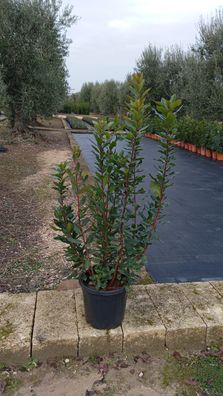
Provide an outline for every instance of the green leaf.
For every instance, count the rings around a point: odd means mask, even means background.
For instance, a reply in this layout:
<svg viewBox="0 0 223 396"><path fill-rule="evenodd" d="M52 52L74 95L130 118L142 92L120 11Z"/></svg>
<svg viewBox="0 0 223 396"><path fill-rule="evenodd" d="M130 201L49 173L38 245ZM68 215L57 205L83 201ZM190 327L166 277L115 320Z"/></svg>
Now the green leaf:
<svg viewBox="0 0 223 396"><path fill-rule="evenodd" d="M150 189L154 197L160 198L161 196L161 192L160 185L157 181L153 180L151 180L150 185Z"/></svg>

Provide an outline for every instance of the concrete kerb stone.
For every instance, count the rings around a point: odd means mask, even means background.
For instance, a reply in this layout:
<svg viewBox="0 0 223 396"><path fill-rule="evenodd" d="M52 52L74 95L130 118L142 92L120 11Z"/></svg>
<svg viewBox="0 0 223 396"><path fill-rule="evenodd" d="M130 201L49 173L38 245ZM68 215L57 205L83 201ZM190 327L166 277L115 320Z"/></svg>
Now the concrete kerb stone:
<svg viewBox="0 0 223 396"><path fill-rule="evenodd" d="M45 360L51 358L60 358L70 356L77 357L78 351L78 340L77 319L75 306L75 302L73 297L74 293L73 291L38 291L34 328L33 331L32 352L32 356L40 360Z"/></svg>
<svg viewBox="0 0 223 396"><path fill-rule="evenodd" d="M199 283L195 283L181 284L180 287L183 292L207 326L206 343L208 346L212 344L217 344L221 343L223 346L223 298L209 282Z"/></svg>
<svg viewBox="0 0 223 396"><path fill-rule="evenodd" d="M152 355L158 355L163 353L165 348L165 338L166 330L157 312L151 299L148 294L145 286L133 286L128 289L128 294L125 318L122 325L124 336L123 351L126 353L137 353L146 352Z"/></svg>
<svg viewBox="0 0 223 396"><path fill-rule="evenodd" d="M166 329L166 347L171 351L194 352L205 348L206 344L206 325L185 296L183 292L177 284L158 284L154 285L148 285L147 290L159 314Z"/></svg>
<svg viewBox="0 0 223 396"><path fill-rule="evenodd" d="M223 297L223 282L221 281L213 281L209 282L218 293Z"/></svg>
<svg viewBox="0 0 223 396"><path fill-rule="evenodd" d="M146 352L152 355L162 354L166 347L171 351L193 352L201 350L212 343L218 344L222 341L223 329L223 282L207 282L203 283L171 284L158 284L143 286L134 286L128 289L127 305L125 318L121 327L110 331L93 329L85 320L83 298L81 289L62 291L41 291L37 293L23 294L14 294L4 293L0 294L0 361L9 364L21 364L25 362L32 351L32 356L40 360L73 356L91 356L117 352L131 354Z"/></svg>
<svg viewBox="0 0 223 396"><path fill-rule="evenodd" d="M85 318L83 297L81 289L75 289L75 295L76 307L78 328L79 338L79 357L101 355L111 352L112 353L116 352L121 353L122 351L123 335L121 327L115 329L109 330L97 330L92 327L87 323Z"/></svg>
<svg viewBox="0 0 223 396"><path fill-rule="evenodd" d="M22 364L29 358L31 350L33 323L36 299L36 293L13 294L3 293L0 296L0 362L7 364Z"/></svg>

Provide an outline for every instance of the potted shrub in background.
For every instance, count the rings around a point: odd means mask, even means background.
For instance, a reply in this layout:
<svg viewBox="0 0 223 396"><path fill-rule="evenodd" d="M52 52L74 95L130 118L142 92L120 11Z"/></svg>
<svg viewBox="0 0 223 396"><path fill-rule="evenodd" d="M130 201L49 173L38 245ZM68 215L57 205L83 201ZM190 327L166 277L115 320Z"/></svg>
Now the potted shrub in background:
<svg viewBox="0 0 223 396"><path fill-rule="evenodd" d="M206 139L205 152L205 156L208 158L212 158L212 145L213 137L215 133L214 128L214 123L212 122L207 122L207 128Z"/></svg>
<svg viewBox="0 0 223 396"><path fill-rule="evenodd" d="M223 154L222 156L223 150L223 131L222 124L221 126L218 122L214 122L212 126L212 131L210 143L210 146L212 150L212 158L214 159L223 160Z"/></svg>
<svg viewBox="0 0 223 396"><path fill-rule="evenodd" d="M185 116L178 120L177 127L177 136L180 140L181 142L180 147L184 148L188 150L192 151L192 146L194 131L193 125L193 121L190 116Z"/></svg>
<svg viewBox="0 0 223 396"><path fill-rule="evenodd" d="M195 144L192 143L191 146L191 150L194 154L195 153L197 152L197 148Z"/></svg>
<svg viewBox="0 0 223 396"><path fill-rule="evenodd" d="M125 119L125 135L108 132L110 126L106 120L101 119L95 125L93 149L95 156L95 162L96 170L93 183L88 184L88 176L83 172L79 160L81 151L77 148L73 154L73 165L66 162L58 165L55 174L55 188L59 195L59 204L54 213L55 228L60 234L55 238L67 244L66 257L72 262L71 277L79 279L82 288L84 299L86 320L95 328L104 329L114 328L121 324L124 316L126 297L126 287L136 282L138 274L145 263L145 254L148 247L152 242L159 220L163 212L166 196L166 188L170 185L174 156L171 141L174 137L175 118L175 112L182 102L173 95L170 100L162 100L156 103L158 112L162 120L162 128L160 144L160 157L158 161L157 174L152 176L150 185L151 197L147 204L145 197L142 207L138 201L145 193L142 184L145 177L142 173L141 140L144 134L148 110L148 106L145 102L148 91L144 91L144 81L142 75L134 74L131 81L129 102L127 106L127 115ZM71 184L75 199L74 204L69 201L69 184ZM122 151L116 147L120 139L124 142L125 147Z"/></svg>
<svg viewBox="0 0 223 396"><path fill-rule="evenodd" d="M207 122L204 120L202 120L198 122L197 127L199 131L200 139L199 138L200 144L200 154L203 156L207 155L206 154L206 148L208 137L208 129Z"/></svg>
<svg viewBox="0 0 223 396"><path fill-rule="evenodd" d="M217 152L212 150L212 158L213 160L217 160Z"/></svg>
<svg viewBox="0 0 223 396"><path fill-rule="evenodd" d="M218 151L216 156L217 160L222 161L223 161L223 151L219 152L221 151Z"/></svg>
<svg viewBox="0 0 223 396"><path fill-rule="evenodd" d="M218 140L218 123L214 123L215 128L213 127L211 132L210 135L209 142L209 146L211 150L211 157L213 160L217 160L217 149L219 141Z"/></svg>

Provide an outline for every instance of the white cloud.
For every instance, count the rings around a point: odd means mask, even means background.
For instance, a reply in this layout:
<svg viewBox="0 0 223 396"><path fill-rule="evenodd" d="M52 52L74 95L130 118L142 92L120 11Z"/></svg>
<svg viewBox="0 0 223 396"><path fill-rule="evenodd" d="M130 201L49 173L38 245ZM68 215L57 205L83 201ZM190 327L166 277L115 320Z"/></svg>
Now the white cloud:
<svg viewBox="0 0 223 396"><path fill-rule="evenodd" d="M128 19L113 19L108 22L108 27L116 29L121 29L121 30L125 29L124 30L132 27L133 25L133 21L132 21Z"/></svg>
<svg viewBox="0 0 223 396"><path fill-rule="evenodd" d="M73 4L75 14L82 18L78 22L70 31L70 36L73 40L68 61L68 66L70 73L70 86L78 90L84 81L102 80L106 78L114 78L118 80L124 79L126 74L134 68L135 62L149 42L162 47L178 44L185 48L195 41L195 37L200 16L211 16L218 7L223 6L223 0L188 0L184 2L177 0L109 0L63 0L63 4Z"/></svg>
<svg viewBox="0 0 223 396"><path fill-rule="evenodd" d="M176 14L181 16L187 14L199 14L203 13L208 12L214 8L217 8L223 5L221 0L188 0L184 2L177 0L161 0L157 1L151 0L127 0L130 6L130 10L138 15L155 15L157 14L166 15L167 19L170 15Z"/></svg>

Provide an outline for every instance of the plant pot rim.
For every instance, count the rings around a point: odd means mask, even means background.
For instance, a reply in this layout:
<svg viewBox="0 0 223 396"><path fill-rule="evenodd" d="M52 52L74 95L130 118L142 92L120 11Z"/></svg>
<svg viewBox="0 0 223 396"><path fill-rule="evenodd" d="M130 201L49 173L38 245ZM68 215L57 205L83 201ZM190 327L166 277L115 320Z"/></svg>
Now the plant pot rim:
<svg viewBox="0 0 223 396"><path fill-rule="evenodd" d="M113 289L114 290L98 290L92 287L88 287L80 278L79 280L80 286L84 289L86 289L90 294L97 295L108 296L121 294L126 291L126 290L125 286Z"/></svg>

